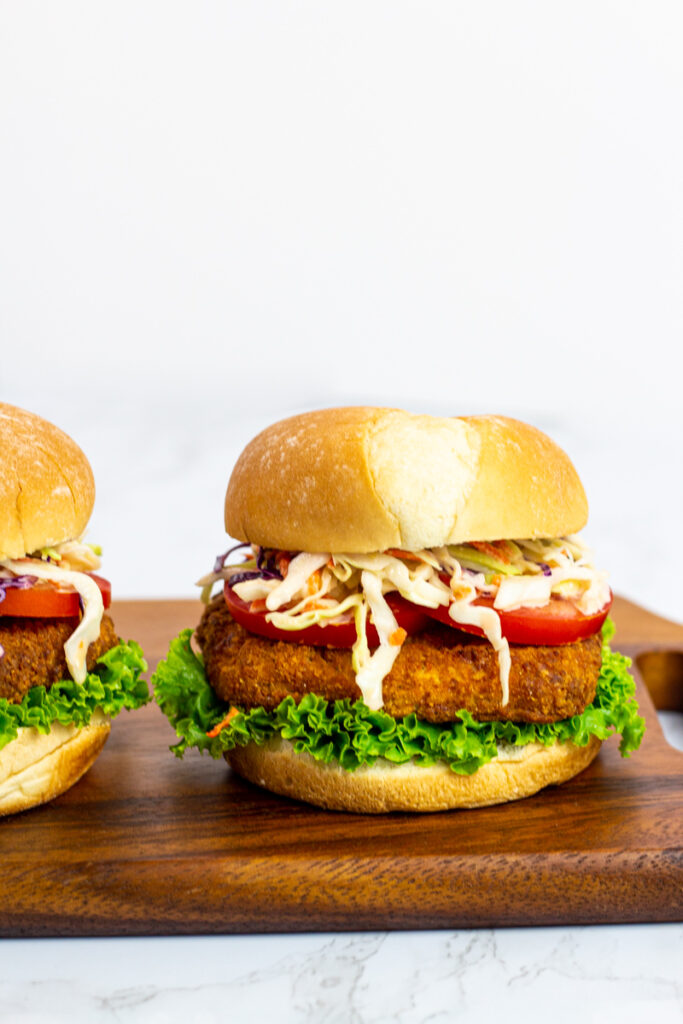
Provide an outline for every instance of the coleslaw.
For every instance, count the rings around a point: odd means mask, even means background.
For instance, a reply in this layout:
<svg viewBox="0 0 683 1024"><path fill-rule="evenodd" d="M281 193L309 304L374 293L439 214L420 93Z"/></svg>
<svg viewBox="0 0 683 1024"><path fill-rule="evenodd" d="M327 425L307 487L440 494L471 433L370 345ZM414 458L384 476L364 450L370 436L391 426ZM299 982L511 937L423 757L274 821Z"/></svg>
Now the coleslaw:
<svg viewBox="0 0 683 1024"><path fill-rule="evenodd" d="M356 640L352 649L352 664L363 700L371 711L383 707L382 686L406 638L385 598L394 591L413 604L427 608L445 608L455 624L478 626L497 653L501 686L501 702L504 707L509 699L510 648L502 634L500 612L545 606L556 596L572 602L583 615L592 616L606 607L611 597L605 573L594 568L592 553L575 535L559 538L476 542L415 551L391 550L375 553L284 552L241 543L216 559L213 571L198 581L204 602L209 602L214 584L224 580L245 603L265 602L266 620L282 631L294 631L328 623L355 622ZM369 615L379 636L379 645L371 652L365 635ZM229 564L227 558L238 550L245 556L243 562ZM492 598L493 607L482 607L473 603L480 597Z"/></svg>

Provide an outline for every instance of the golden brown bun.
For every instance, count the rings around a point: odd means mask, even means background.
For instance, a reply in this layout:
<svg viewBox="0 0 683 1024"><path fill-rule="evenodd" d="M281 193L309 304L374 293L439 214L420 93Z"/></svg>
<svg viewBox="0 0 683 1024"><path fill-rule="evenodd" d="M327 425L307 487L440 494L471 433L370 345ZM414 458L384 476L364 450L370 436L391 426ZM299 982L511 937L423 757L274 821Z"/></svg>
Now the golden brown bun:
<svg viewBox="0 0 683 1024"><path fill-rule="evenodd" d="M580 479L566 454L542 432L517 420L494 416L441 418L382 408L352 407L322 410L292 417L270 426L247 445L230 476L225 502L226 531L238 540L295 551L367 552L396 547L413 550L469 541L560 536L580 530L587 521L587 501Z"/></svg>
<svg viewBox="0 0 683 1024"><path fill-rule="evenodd" d="M83 531L91 515L95 494L92 470L83 452L69 436L40 416L0 402L0 558L18 558L44 547L77 538Z"/></svg>
<svg viewBox="0 0 683 1024"><path fill-rule="evenodd" d="M74 785L91 766L102 749L110 732L110 719L98 711L87 726L81 728L54 723L49 734L42 734L32 728L21 728L18 737L0 750L0 816L17 813L54 799Z"/></svg>
<svg viewBox="0 0 683 1024"><path fill-rule="evenodd" d="M521 758L510 760L497 759L486 764L470 776L454 774L444 763L422 768L412 764L396 766L382 760L353 772L345 771L335 763L325 764L306 754L297 754L289 741L278 739L262 746L254 744L236 748L225 755L232 768L249 781L276 793L329 809L363 813L382 813L392 811L414 811L427 812L461 808L473 808L507 802L529 796L549 785L565 782L586 768L596 756L602 743L592 736L587 746L579 747L569 741L548 747L532 743Z"/></svg>

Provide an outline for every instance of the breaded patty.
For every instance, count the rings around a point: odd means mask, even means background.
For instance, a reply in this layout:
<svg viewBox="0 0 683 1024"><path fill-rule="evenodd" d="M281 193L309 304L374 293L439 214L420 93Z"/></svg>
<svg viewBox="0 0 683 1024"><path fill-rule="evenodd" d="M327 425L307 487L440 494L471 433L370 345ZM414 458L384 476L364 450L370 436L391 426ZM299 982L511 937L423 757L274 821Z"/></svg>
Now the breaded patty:
<svg viewBox="0 0 683 1024"><path fill-rule="evenodd" d="M54 683L70 677L64 653L64 644L78 626L79 618L49 618L0 616L0 644L4 650L4 656L0 658L0 697L14 703L19 703L30 688L37 685L44 685L48 688ZM92 669L98 657L119 643L112 620L108 615L104 614L98 639L88 648L87 659L88 670Z"/></svg>
<svg viewBox="0 0 683 1024"><path fill-rule="evenodd" d="M551 722L581 713L594 697L601 664L601 643L598 636L566 645L554 646L510 645L511 663L508 703L502 708L498 658L489 642L435 622L425 630L407 639L383 685L384 710L396 718L415 713L419 718L433 722L453 721L459 709L466 709L478 720L505 720L536 723ZM221 595L206 608L196 632L211 685L224 702L243 707L261 706L271 711L289 694L298 702L309 692L331 700L361 697L352 667L351 651L270 640L250 634L232 619Z"/></svg>

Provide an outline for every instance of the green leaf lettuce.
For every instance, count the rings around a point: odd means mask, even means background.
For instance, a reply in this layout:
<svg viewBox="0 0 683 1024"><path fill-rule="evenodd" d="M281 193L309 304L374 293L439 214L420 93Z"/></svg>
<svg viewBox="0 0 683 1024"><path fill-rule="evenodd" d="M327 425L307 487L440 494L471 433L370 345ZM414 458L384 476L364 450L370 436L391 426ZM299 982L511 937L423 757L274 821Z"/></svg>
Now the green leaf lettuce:
<svg viewBox="0 0 683 1024"><path fill-rule="evenodd" d="M98 707L106 715L114 717L123 709L137 709L150 700L147 683L139 677L148 669L140 646L133 641L119 644L102 655L83 683L79 684L72 679L59 681L47 689L43 686L32 687L19 704L0 699L0 749L17 737L19 728L32 727L45 734L49 732L53 723L82 727L88 724Z"/></svg>
<svg viewBox="0 0 683 1024"><path fill-rule="evenodd" d="M584 747L593 735L604 741L613 733L621 734L620 751L624 757L639 747L644 731L644 720L638 715L634 681L629 672L630 659L610 649L609 641L615 629L609 619L603 630L603 659L595 699L580 715L549 724L498 722L476 722L466 710L458 712L458 721L437 725L418 719L414 714L398 720L382 711L370 711L361 700L329 701L309 693L297 704L291 696L284 699L273 712L258 708L240 711L213 737L206 735L225 718L231 707L217 697L206 677L202 660L191 648L192 630L186 629L171 643L167 659L160 663L153 678L155 698L180 738L171 749L179 756L191 747L217 758L234 747L252 743L262 744L277 736L292 742L297 753L305 752L323 762L337 761L346 771L373 764L380 757L398 765L412 760L419 765L430 765L442 760L457 774L471 774L496 756L499 741L521 746L534 742L549 745L567 740Z"/></svg>

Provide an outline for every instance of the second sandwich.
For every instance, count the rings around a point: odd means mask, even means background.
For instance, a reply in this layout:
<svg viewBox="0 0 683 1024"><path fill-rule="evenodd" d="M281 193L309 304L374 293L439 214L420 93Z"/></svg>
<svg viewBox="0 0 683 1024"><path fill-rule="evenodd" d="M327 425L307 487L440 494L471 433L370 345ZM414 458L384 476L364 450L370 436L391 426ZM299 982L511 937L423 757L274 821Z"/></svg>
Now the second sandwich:
<svg viewBox="0 0 683 1024"><path fill-rule="evenodd" d="M138 644L120 642L108 613L112 590L107 580L95 573L100 563L98 551L82 540L93 507L95 492L92 470L83 452L67 434L33 413L0 402L0 816L22 811L55 798L77 782L97 758L110 732L110 719L124 708L137 709L150 698L142 674L147 668Z"/></svg>

